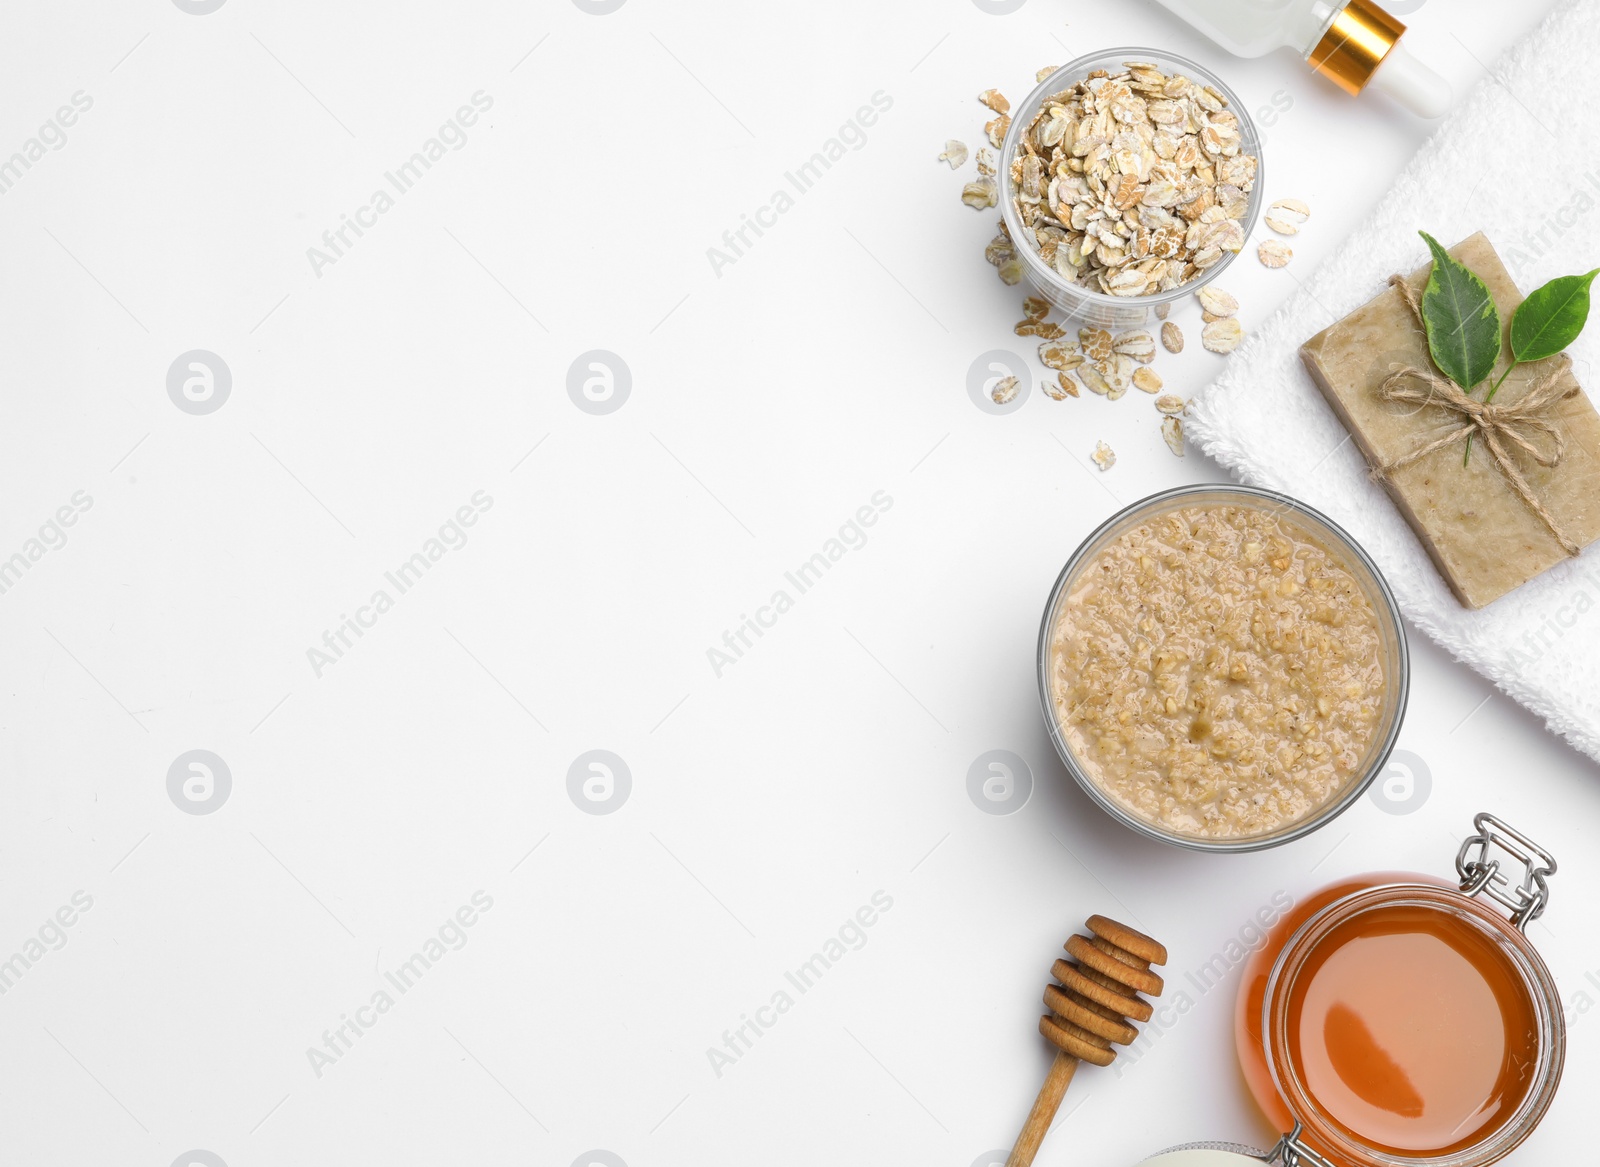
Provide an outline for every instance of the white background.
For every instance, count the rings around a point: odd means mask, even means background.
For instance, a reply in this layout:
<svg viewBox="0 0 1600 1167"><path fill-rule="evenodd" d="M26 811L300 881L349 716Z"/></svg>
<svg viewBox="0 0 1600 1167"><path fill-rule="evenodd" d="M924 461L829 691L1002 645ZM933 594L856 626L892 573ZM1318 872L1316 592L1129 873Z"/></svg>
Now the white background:
<svg viewBox="0 0 1600 1167"><path fill-rule="evenodd" d="M1305 198L1314 213L1283 272L1244 257L1224 280L1256 323L1352 231L1428 131L1377 101L1347 101L1289 57L1227 59L1150 2L1032 0L998 17L965 0L764 6L634 1L598 17L565 0L461 5L234 0L201 17L161 0L11 6L0 46L0 157L10 156L80 89L94 105L1 199L0 559L18 551L79 490L93 505L0 599L5 705L0 801L0 959L82 890L94 903L0 998L0 1159L65 1164L276 1163L972 1164L1011 1141L1050 1058L1034 1027L1051 959L1088 913L1117 915L1167 942L1175 991L1271 899L1376 867L1445 873L1474 811L1492 808L1551 847L1562 863L1537 940L1575 1013L1565 1086L1521 1164L1586 1145L1600 1068L1585 1008L1600 954L1593 936L1595 767L1416 634L1414 689L1401 745L1432 773L1431 797L1404 817L1365 800L1313 837L1255 857L1195 856L1136 839L1071 788L1040 723L1032 655L1046 589L1075 544L1123 502L1221 472L1164 448L1149 398L1029 400L1008 417L975 409L964 386L974 356L1012 347L1020 299L981 259L997 212L973 213L936 155L949 136L980 144L983 88L1024 98L1039 67L1118 43L1160 45L1211 65L1255 108L1291 105L1265 132L1269 198ZM1038 1162L1117 1165L1189 1138L1272 1140L1236 1073L1230 1034L1234 973L1123 1071L1084 1069ZM1549 5L1447 0L1414 10L1412 45L1465 87ZM320 276L306 254L478 90L494 100L468 137ZM880 490L893 501L868 536L719 678L706 654ZM478 890L494 902L453 950L319 1078L307 1054ZM735 265L716 275L705 254L880 90L893 106ZM493 507L320 678L306 655L479 490ZM965 789L969 764L994 748L1025 758L1036 789L1015 814L982 814ZM167 367L192 348L225 360L233 392L216 413L192 416L167 397ZM581 412L565 391L569 365L596 348L627 363L633 391L612 415ZM567 792L568 765L595 748L626 760L632 794L613 814L585 814ZM168 766L195 748L226 760L232 794L211 814L184 814L167 793ZM894 906L802 997L784 980L881 889ZM1185 396L1216 374L1192 302L1175 312L1191 344L1153 367ZM706 1051L786 987L796 1003L719 1077ZM1119 454L1105 475L1087 461L1100 438Z"/></svg>

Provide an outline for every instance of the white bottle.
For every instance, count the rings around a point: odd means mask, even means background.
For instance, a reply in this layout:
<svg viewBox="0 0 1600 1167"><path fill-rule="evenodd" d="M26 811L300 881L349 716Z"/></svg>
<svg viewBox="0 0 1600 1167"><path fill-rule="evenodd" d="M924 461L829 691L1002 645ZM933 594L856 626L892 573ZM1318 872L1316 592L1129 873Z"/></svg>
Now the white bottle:
<svg viewBox="0 0 1600 1167"><path fill-rule="evenodd" d="M1295 50L1316 70L1353 95L1369 86L1385 93L1423 118L1437 118L1449 109L1453 96L1448 82L1411 54L1399 40L1407 27L1370 0L1351 0L1343 4L1326 0L1158 0L1233 54L1252 58L1286 46Z"/></svg>

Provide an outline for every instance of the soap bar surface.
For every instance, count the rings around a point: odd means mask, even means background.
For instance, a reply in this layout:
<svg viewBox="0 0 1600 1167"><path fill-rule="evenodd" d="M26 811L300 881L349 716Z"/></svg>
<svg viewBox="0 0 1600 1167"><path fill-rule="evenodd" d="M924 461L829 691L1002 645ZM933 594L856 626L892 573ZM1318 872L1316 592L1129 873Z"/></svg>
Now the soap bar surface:
<svg viewBox="0 0 1600 1167"><path fill-rule="evenodd" d="M1470 609L1482 608L1568 557L1557 539L1520 497L1480 440L1475 440L1469 464L1463 468L1464 444L1455 443L1394 472L1385 485L1459 600ZM1433 371L1424 332L1395 287L1387 287L1377 297L1306 342L1299 351L1307 369L1372 466L1389 464L1461 424L1461 415L1442 406L1385 402L1377 391L1391 372L1405 365ZM1568 367L1557 374L1575 391L1544 415L1565 435L1565 456L1558 466L1547 469L1508 442L1505 447L1527 483L1572 540L1582 548L1600 537L1600 418ZM1524 297L1487 238L1478 232L1449 251L1482 279L1496 302L1504 328ZM1515 368L1496 394L1496 404L1511 404L1565 359L1559 356ZM1431 271L1431 262L1407 278L1419 302ZM1503 356L1490 381L1497 379L1510 358L1509 338L1503 338Z"/></svg>

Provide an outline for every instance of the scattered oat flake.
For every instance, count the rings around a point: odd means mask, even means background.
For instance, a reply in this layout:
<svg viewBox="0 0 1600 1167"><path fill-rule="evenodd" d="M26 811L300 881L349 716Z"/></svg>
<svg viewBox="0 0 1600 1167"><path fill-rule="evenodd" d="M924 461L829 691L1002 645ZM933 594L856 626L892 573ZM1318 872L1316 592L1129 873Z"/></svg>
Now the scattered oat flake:
<svg viewBox="0 0 1600 1167"><path fill-rule="evenodd" d="M1227 317L1206 325L1202 332L1202 344L1209 351L1220 354L1231 352L1242 340L1244 336L1243 327L1236 318Z"/></svg>
<svg viewBox="0 0 1600 1167"><path fill-rule="evenodd" d="M1288 246L1277 240L1268 240L1261 243L1258 249L1258 257L1263 266L1274 269L1285 267L1292 258L1292 251Z"/></svg>
<svg viewBox="0 0 1600 1167"><path fill-rule="evenodd" d="M1038 351L1039 360L1047 367L1062 371L1069 371L1083 365L1085 358L1074 343L1052 340L1040 344Z"/></svg>
<svg viewBox="0 0 1600 1167"><path fill-rule="evenodd" d="M1044 393L1052 400L1064 400L1070 397L1077 397L1079 393L1076 383L1072 379L1069 374L1063 372L1058 374L1057 382L1045 381L1042 386Z"/></svg>
<svg viewBox="0 0 1600 1167"><path fill-rule="evenodd" d="M1098 395L1110 397L1112 392L1112 387L1097 365L1083 364L1076 371L1078 378L1086 388Z"/></svg>
<svg viewBox="0 0 1600 1167"><path fill-rule="evenodd" d="M1168 447L1177 457L1185 457L1185 448L1184 429L1181 419L1176 416L1166 416L1161 423L1161 430L1162 436Z"/></svg>
<svg viewBox="0 0 1600 1167"><path fill-rule="evenodd" d="M947 162L952 170L958 169L966 163L968 156L968 146L960 140L950 139L945 144L944 152L938 156L938 160Z"/></svg>
<svg viewBox="0 0 1600 1167"><path fill-rule="evenodd" d="M1132 385L1145 393L1158 394L1163 386L1161 378L1150 368L1142 366L1134 371L1132 378Z"/></svg>
<svg viewBox="0 0 1600 1167"><path fill-rule="evenodd" d="M1214 319L1237 315L1239 306L1235 297L1220 288L1209 285L1200 289L1196 295L1203 309Z"/></svg>
<svg viewBox="0 0 1600 1167"><path fill-rule="evenodd" d="M998 265L998 273L1001 280L1008 286L1014 286L1020 282L1024 273L1023 262L1018 258L1013 257L1004 261Z"/></svg>
<svg viewBox="0 0 1600 1167"><path fill-rule="evenodd" d="M1184 410L1186 403L1181 397L1171 394L1165 394L1156 398L1154 404L1158 411L1165 415L1178 415Z"/></svg>
<svg viewBox="0 0 1600 1167"><path fill-rule="evenodd" d="M1092 361L1098 362L1106 360L1112 354L1112 334L1107 330L1095 328L1081 328L1078 335L1081 348L1085 357Z"/></svg>
<svg viewBox="0 0 1600 1167"><path fill-rule="evenodd" d="M1119 353L1115 353L1098 366L1105 378L1109 389L1107 396L1111 400L1120 399L1132 385L1135 363L1131 357Z"/></svg>
<svg viewBox="0 0 1600 1167"><path fill-rule="evenodd" d="M1156 343L1154 338L1146 329L1136 329L1123 332L1115 337L1111 348L1114 353L1125 355L1143 364L1148 364L1154 359L1156 351Z"/></svg>
<svg viewBox="0 0 1600 1167"><path fill-rule="evenodd" d="M1025 318L1031 321L1038 321L1043 320L1050 314L1051 306L1049 302L1040 297L1026 297L1023 302L1022 307Z"/></svg>
<svg viewBox="0 0 1600 1167"><path fill-rule="evenodd" d="M1105 442L1101 441L1096 444L1091 457L1097 467L1102 471L1108 470L1114 465L1116 458L1114 451Z"/></svg>
<svg viewBox="0 0 1600 1167"><path fill-rule="evenodd" d="M962 201L967 205L979 211L996 206L998 201L998 187L993 177L982 177L976 181L967 183L962 190Z"/></svg>
<svg viewBox="0 0 1600 1167"><path fill-rule="evenodd" d="M1265 215L1265 222L1274 231L1283 235L1296 235L1309 217L1310 209L1304 202L1294 199L1284 199L1273 203Z"/></svg>
<svg viewBox="0 0 1600 1167"><path fill-rule="evenodd" d="M979 149L976 156L976 165L980 175L991 176L997 174L995 156L993 151L985 147Z"/></svg>
<svg viewBox="0 0 1600 1167"><path fill-rule="evenodd" d="M1004 115L1008 113L1011 107L1009 102L997 89L990 89L978 94L978 100L983 104L998 114Z"/></svg>
<svg viewBox="0 0 1600 1167"><path fill-rule="evenodd" d="M1163 302L1155 306L1154 311L1155 316L1159 320L1165 321L1168 317L1170 313L1170 303Z"/></svg>
<svg viewBox="0 0 1600 1167"><path fill-rule="evenodd" d="M985 255L986 261L997 267L1007 260L1015 257L1015 250L1009 238L1004 235L998 235L986 246Z"/></svg>
<svg viewBox="0 0 1600 1167"><path fill-rule="evenodd" d="M1034 334L1043 340L1053 340L1058 339L1066 335L1066 329L1057 323L1042 321L1035 324Z"/></svg>
<svg viewBox="0 0 1600 1167"><path fill-rule="evenodd" d="M1036 72L1036 82L1042 82L1049 76L1057 70L1058 66L1047 66L1040 69Z"/></svg>
<svg viewBox="0 0 1600 1167"><path fill-rule="evenodd" d="M998 380L991 392L991 396L996 404L1007 404L1016 398L1018 394L1020 383L1018 378L1014 376L1008 376Z"/></svg>
<svg viewBox="0 0 1600 1167"><path fill-rule="evenodd" d="M1170 352L1174 354L1181 353L1184 346L1184 338L1181 330L1176 322L1168 321L1162 325L1160 332L1162 345Z"/></svg>
<svg viewBox="0 0 1600 1167"><path fill-rule="evenodd" d="M985 124L984 129L989 141L994 148L999 149L1003 146L1004 139L1011 122L1008 116L1003 114Z"/></svg>

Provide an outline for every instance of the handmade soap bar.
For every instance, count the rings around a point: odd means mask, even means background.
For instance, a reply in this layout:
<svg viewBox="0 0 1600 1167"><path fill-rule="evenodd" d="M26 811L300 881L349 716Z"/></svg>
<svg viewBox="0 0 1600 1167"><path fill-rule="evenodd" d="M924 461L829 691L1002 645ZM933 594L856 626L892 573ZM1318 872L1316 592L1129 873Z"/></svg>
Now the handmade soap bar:
<svg viewBox="0 0 1600 1167"><path fill-rule="evenodd" d="M1479 609L1568 557L1561 544L1488 454L1480 436L1465 467L1462 442L1434 451L1386 477L1388 490L1462 604ZM1419 405L1381 400L1378 390L1392 372L1404 366L1432 369L1424 331L1396 287L1387 287L1379 296L1305 343L1299 351L1307 369L1372 466L1386 466L1461 424L1461 415L1436 404ZM1600 537L1600 417L1567 366L1556 373L1574 391L1543 414L1565 437L1564 458L1549 468L1507 442L1510 457L1532 491L1571 540L1581 548ZM1485 282L1507 327L1523 296L1486 237L1479 232L1449 251ZM1517 367L1501 386L1494 403L1510 405L1567 360L1559 356ZM1420 302L1432 263L1408 276L1408 284ZM1497 379L1511 351L1506 340L1502 362L1493 375Z"/></svg>

